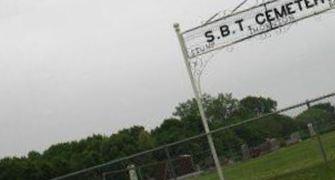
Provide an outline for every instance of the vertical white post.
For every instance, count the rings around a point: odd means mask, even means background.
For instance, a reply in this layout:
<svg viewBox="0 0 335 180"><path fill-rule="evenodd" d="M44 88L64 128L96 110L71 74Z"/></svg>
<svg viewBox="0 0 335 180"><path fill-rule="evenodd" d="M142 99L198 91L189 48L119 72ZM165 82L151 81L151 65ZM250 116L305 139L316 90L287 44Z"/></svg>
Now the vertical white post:
<svg viewBox="0 0 335 180"><path fill-rule="evenodd" d="M187 51L184 40L182 36L180 31L180 27L178 23L177 22L174 26L182 51L185 64L186 64L187 69L191 83L196 99L199 110L204 128L206 133L209 133L210 131L208 124L207 118L205 114L202 102L202 97L196 84L196 81L192 72L191 66L188 58ZM211 134L208 134L207 137L211 152L214 160L218 175L220 180L224 180L224 178L221 167L220 163L215 147L212 136Z"/></svg>

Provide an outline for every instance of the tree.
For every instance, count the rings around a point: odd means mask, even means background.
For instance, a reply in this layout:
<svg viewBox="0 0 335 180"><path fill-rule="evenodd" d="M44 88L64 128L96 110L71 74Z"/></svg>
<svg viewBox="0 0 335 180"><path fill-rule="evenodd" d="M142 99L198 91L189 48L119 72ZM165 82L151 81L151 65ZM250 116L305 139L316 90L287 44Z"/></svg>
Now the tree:
<svg viewBox="0 0 335 180"><path fill-rule="evenodd" d="M82 140L62 143L53 145L43 152L32 151L28 153L26 157L21 157L5 158L0 160L0 179L27 180L40 180L49 179L85 168L127 156L163 145L171 143L204 133L204 129L199 112L196 100L194 98L181 103L177 106L173 114L174 118L165 119L162 124L150 132L146 131L144 127L136 126L118 131L118 132L109 136L101 135L93 135ZM246 143L252 146L256 146L264 142L265 138L277 138L286 137L298 129L298 125L305 128L307 123L313 123L319 128L329 129L335 122L335 116L334 107L328 103L323 104L318 104L303 112L293 120L291 117L283 115L274 115L249 123L212 134L219 155L222 157L233 157L239 152L242 144ZM202 99L211 130L224 127L236 123L244 121L261 113L270 113L275 111L277 107L277 102L269 98L257 97L249 96L239 101L230 94L219 94L216 96L205 95ZM176 157L187 154L192 155L194 162L198 164L206 164L206 160L209 156L209 146L205 135L201 138L194 139L168 148L172 157ZM125 169L127 165L131 164L140 165L148 164L166 159L166 153L162 150L125 160L119 163L104 167L94 172L71 178L74 180L89 179L96 179L101 172ZM122 174L114 174L112 178L122 180L127 178ZM154 170L148 169L141 172L151 174Z"/></svg>
<svg viewBox="0 0 335 180"><path fill-rule="evenodd" d="M231 94L224 94L220 93L217 97L213 98L211 98L206 109L208 117L212 124L213 123L223 125L227 125L229 124L228 120L238 111L239 107L239 101L231 96L233 95Z"/></svg>
<svg viewBox="0 0 335 180"><path fill-rule="evenodd" d="M177 141L187 137L186 136L185 131L183 123L180 120L172 118L171 119L167 119L163 121L162 125L158 127L152 131L152 134L154 137L157 145L163 145Z"/></svg>
<svg viewBox="0 0 335 180"><path fill-rule="evenodd" d="M324 103L322 104L318 104L314 106L313 106L309 109L304 111L295 118L297 122L298 122L301 129L306 129L308 123L312 123L315 128L317 128L317 130L321 132L326 131L328 131L335 128L335 118L334 107L329 103Z"/></svg>
<svg viewBox="0 0 335 180"><path fill-rule="evenodd" d="M270 98L256 97L252 96L248 96L240 101L241 106L246 110L249 112L256 113L256 114L263 113L268 113L273 112L276 110L277 106L277 102L273 100Z"/></svg>
<svg viewBox="0 0 335 180"><path fill-rule="evenodd" d="M28 159L33 160L39 160L41 158L41 154L39 152L35 151L30 151L28 154Z"/></svg>
<svg viewBox="0 0 335 180"><path fill-rule="evenodd" d="M231 96L233 94L223 94L221 93L216 96L218 97L213 97L207 94L203 95L202 102L204 107L205 113L208 118L211 129L224 126L224 125L228 125L232 122L229 121L235 113L237 113L239 109L239 101ZM177 110L172 114L177 117L184 123L185 123L188 128L196 129L198 131L195 133L204 132L203 127L197 103L194 98L181 103L175 108Z"/></svg>

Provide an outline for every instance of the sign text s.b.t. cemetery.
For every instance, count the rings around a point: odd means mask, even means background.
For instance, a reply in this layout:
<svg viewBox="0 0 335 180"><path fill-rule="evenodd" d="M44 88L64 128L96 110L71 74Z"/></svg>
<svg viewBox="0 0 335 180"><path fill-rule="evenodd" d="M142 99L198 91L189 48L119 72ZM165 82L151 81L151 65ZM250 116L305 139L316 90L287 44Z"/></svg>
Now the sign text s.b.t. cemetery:
<svg viewBox="0 0 335 180"><path fill-rule="evenodd" d="M330 10L334 7L334 0L274 0L234 14L219 19L204 25L192 29L187 31L182 34L185 41L188 57L192 58L233 44L273 30L298 21L324 12Z"/></svg>

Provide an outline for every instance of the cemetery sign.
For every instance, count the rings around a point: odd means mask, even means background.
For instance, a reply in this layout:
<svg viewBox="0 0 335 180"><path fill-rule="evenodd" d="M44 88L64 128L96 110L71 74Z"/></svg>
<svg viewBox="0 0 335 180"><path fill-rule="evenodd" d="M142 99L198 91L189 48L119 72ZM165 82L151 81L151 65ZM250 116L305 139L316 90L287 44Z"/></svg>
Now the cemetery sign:
<svg viewBox="0 0 335 180"><path fill-rule="evenodd" d="M334 8L334 0L273 0L234 14L216 20L184 32L182 36L185 42L188 58L193 58L206 53L229 46L236 43L273 30L287 25L310 17L325 12Z"/></svg>

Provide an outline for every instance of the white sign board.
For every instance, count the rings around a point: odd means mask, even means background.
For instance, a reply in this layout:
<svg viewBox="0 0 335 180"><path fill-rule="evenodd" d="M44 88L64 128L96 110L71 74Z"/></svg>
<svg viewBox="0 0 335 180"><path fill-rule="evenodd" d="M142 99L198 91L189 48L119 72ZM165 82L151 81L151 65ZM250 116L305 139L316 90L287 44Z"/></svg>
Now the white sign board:
<svg viewBox="0 0 335 180"><path fill-rule="evenodd" d="M197 56L205 54L212 51L226 47L233 44L273 30L309 17L325 12L334 8L334 0L274 0L234 14L219 19L204 25L192 29L182 33L187 50L188 58L193 58Z"/></svg>

